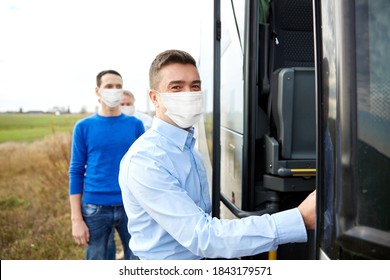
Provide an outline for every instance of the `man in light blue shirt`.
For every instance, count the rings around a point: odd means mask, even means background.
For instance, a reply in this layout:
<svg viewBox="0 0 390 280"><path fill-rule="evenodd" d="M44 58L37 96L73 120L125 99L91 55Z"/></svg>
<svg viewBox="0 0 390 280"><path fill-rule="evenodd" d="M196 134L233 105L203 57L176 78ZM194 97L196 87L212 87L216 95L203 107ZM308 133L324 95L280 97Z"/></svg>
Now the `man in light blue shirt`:
<svg viewBox="0 0 390 280"><path fill-rule="evenodd" d="M315 225L315 191L298 207L272 215L254 216L241 219L227 220L210 217L211 204L206 172L201 156L194 147L195 142L193 125L199 120L203 109L203 95L201 91L201 83L195 60L186 51L170 50L159 54L153 62L150 69L150 98L156 108L156 112L151 129L145 132L131 147L121 161L119 179L125 209L129 220L128 228L131 235L130 248L140 259L167 259L186 260L208 258L237 258L277 249L279 244L307 241L307 229L313 229Z"/></svg>

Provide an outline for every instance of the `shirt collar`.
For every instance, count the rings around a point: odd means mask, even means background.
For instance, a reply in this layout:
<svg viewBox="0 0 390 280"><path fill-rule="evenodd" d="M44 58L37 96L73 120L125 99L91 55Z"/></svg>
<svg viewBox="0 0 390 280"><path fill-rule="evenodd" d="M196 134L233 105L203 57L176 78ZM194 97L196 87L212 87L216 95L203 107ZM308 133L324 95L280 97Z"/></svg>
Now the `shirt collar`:
<svg viewBox="0 0 390 280"><path fill-rule="evenodd" d="M175 126L164 121L156 117L153 118L152 129L153 129L163 136L168 139L176 145L183 151L185 146L186 146L191 149L192 149L195 143L194 132L194 127L191 127L189 131L186 130Z"/></svg>

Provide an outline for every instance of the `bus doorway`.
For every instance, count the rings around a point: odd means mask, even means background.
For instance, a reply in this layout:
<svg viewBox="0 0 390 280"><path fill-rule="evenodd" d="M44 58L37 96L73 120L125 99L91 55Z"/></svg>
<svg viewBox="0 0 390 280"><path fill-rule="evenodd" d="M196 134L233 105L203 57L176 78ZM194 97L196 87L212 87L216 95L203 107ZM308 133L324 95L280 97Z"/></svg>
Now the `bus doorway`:
<svg viewBox="0 0 390 280"><path fill-rule="evenodd" d="M317 189L317 230L308 233L309 241L305 244L281 245L276 252L265 253L255 257L259 259L390 259L390 189L385 185L389 181L390 105L390 65L389 50L390 34L388 30L390 9L388 1L287 0L257 1L215 0L214 100L218 106L214 115L213 150L213 205L219 208L214 213L222 218L240 218L251 215L270 214L297 206L312 190Z"/></svg>

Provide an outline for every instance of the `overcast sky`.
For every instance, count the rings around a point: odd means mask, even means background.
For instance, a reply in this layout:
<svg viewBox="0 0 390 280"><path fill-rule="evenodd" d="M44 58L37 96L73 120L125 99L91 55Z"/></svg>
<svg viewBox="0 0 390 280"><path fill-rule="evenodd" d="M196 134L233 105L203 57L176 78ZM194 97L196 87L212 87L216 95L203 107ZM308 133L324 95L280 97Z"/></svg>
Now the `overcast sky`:
<svg viewBox="0 0 390 280"><path fill-rule="evenodd" d="M133 91L136 97L136 107L140 110L147 110L148 70L151 62L158 53L167 49L174 48L186 50L198 59L202 42L205 35L212 36L212 1L202 0L93 0L0 0L0 112L11 111L48 110L56 106L70 108L71 112L79 112L83 106L92 112L98 103L95 93L95 79L98 72L107 69L115 69L122 74L125 88ZM209 22L205 32L204 26L205 18ZM208 36L206 40L213 39Z"/></svg>

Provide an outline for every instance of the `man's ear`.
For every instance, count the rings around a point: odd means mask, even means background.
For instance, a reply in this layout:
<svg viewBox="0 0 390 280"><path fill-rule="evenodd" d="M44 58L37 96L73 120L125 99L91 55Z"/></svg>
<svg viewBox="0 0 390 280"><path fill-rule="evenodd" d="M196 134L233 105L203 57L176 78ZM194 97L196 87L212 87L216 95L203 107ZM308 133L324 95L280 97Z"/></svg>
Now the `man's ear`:
<svg viewBox="0 0 390 280"><path fill-rule="evenodd" d="M100 97L99 92L99 90L100 88L96 86L95 89L95 94L99 97Z"/></svg>
<svg viewBox="0 0 390 280"><path fill-rule="evenodd" d="M158 104L157 97L157 93L155 91L151 90L149 92L149 97L152 102L155 106Z"/></svg>

